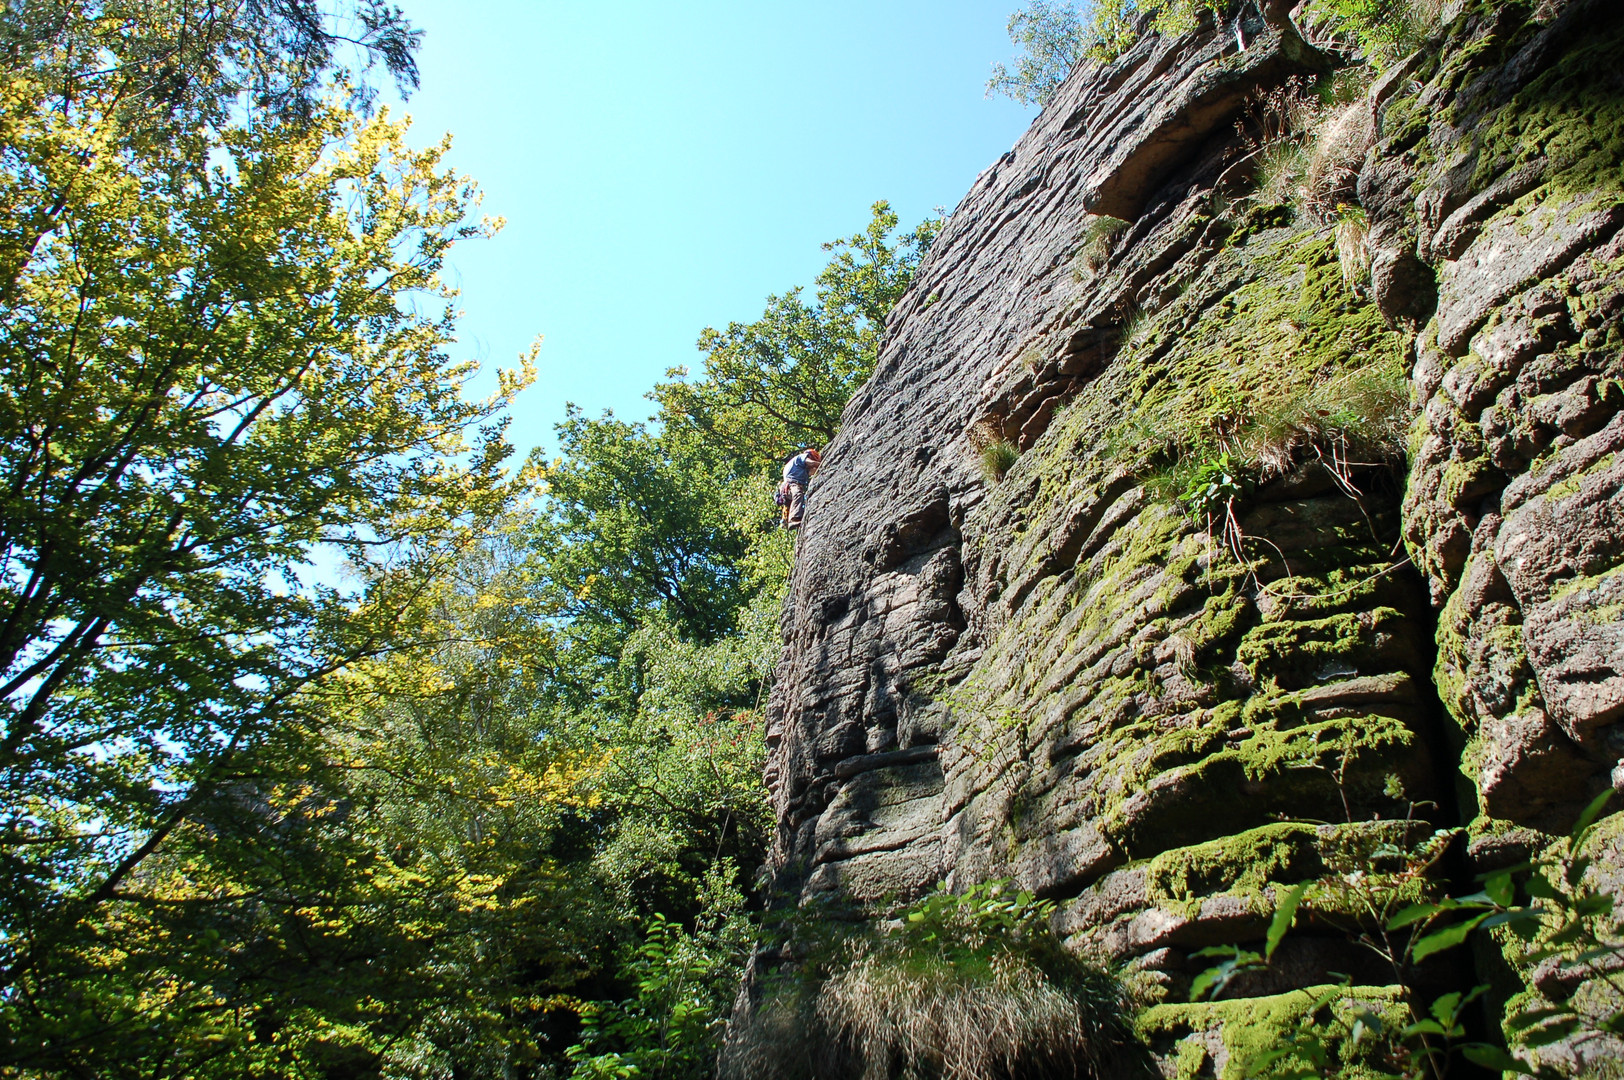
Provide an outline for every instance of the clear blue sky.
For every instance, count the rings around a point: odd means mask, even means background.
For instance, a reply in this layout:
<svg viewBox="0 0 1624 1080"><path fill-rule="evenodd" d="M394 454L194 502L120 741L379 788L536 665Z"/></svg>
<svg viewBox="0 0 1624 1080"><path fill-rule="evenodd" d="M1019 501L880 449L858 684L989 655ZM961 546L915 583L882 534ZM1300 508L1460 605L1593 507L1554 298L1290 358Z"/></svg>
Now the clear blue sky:
<svg viewBox="0 0 1624 1080"><path fill-rule="evenodd" d="M694 342L703 327L757 317L768 294L810 282L827 257L819 243L860 229L875 199L888 198L909 227L938 206L953 207L980 171L1016 141L1033 111L983 94L991 63L1011 56L1004 20L1020 0L828 0L813 4L551 0L402 0L410 19L424 31L421 88L404 107L414 118L414 143L454 133L453 166L481 181L485 211L508 219L496 240L465 243L453 252L451 278L463 290L460 353L507 367L537 334L544 335L538 380L515 408L514 442L556 450L552 427L572 400L594 415L605 408L641 420L653 407L641 397L673 364L701 368Z"/></svg>

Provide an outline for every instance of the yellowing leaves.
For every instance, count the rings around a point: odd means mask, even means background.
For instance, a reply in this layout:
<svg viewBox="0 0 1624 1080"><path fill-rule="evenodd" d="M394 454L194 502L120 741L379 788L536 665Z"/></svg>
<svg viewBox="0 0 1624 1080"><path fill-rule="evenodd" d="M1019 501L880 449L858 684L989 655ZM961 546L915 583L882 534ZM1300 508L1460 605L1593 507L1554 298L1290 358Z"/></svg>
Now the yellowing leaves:
<svg viewBox="0 0 1624 1080"><path fill-rule="evenodd" d="M539 773L519 766L510 766L504 782L491 788L493 794L500 802L509 803L523 801L550 803L584 809L596 808L602 801L602 793L598 786L615 752L612 748L593 751L570 751L549 762Z"/></svg>

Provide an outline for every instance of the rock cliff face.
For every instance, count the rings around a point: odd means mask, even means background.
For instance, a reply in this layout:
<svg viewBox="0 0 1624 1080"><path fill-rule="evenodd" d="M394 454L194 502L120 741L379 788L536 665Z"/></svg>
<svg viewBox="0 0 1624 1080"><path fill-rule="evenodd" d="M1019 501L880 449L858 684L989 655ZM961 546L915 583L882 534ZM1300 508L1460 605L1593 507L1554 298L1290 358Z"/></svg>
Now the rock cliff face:
<svg viewBox="0 0 1624 1080"><path fill-rule="evenodd" d="M1468 833L1420 879L1389 882L1415 896L1537 852L1615 777L1624 743L1624 8L1607 0L1464 5L1412 56L1330 113L1308 173L1321 207L1278 205L1247 191L1260 112L1328 71L1334 57L1247 15L1170 40L1150 34L1112 65L1078 69L1024 138L976 181L893 314L876 374L852 403L814 489L784 621L787 645L771 707L769 784L779 824L770 866L782 891L874 903L1004 878L1058 902L1056 926L1073 948L1135 969L1151 1001L1140 1028L1168 1075L1223 1075L1240 1044L1296 1023L1290 991L1347 976L1373 1000L1395 993L1392 976L1348 935L1366 916L1356 889L1314 892L1277 962L1222 1005L1183 1005L1201 946L1261 938L1280 886L1359 871L1380 878L1374 854L1458 825ZM1476 976L1440 961L1413 982L1555 992L1485 955ZM1191 480L1220 474L1245 445L1252 471L1204 502ZM1577 1071L1624 1048L1591 1039L1551 1052ZM982 465L983 448L1006 442L1019 456L1001 479Z"/></svg>

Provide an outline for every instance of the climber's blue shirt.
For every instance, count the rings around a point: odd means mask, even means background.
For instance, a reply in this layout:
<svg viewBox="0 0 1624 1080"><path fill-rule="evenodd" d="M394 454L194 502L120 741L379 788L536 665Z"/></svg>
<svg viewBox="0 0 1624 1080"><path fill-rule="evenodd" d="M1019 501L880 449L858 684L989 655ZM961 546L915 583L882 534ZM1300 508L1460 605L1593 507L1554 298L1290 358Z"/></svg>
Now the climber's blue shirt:
<svg viewBox="0 0 1624 1080"><path fill-rule="evenodd" d="M790 459L786 464L783 471L783 479L789 482L804 485L808 484L812 473L812 464L806 453L803 452Z"/></svg>

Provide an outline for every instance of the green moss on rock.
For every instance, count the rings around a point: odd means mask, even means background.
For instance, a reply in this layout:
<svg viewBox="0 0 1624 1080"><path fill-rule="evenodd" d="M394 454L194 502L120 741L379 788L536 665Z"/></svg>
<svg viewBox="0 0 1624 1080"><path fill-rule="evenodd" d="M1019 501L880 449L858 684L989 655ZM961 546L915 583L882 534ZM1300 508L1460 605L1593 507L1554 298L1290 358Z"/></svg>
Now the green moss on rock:
<svg viewBox="0 0 1624 1080"><path fill-rule="evenodd" d="M1145 865L1146 896L1155 905L1193 915L1204 899L1220 895L1244 898L1255 912L1263 916L1275 910L1275 887L1306 882L1326 882L1307 891L1301 910L1305 916L1329 916L1341 926L1357 922L1369 916L1347 888L1334 887L1332 875L1370 874L1383 847L1405 849L1426 830L1421 824L1399 820L1326 825L1303 822L1277 822L1209 842L1160 853ZM1411 900L1420 899L1427 883L1393 872L1390 885Z"/></svg>
<svg viewBox="0 0 1624 1080"><path fill-rule="evenodd" d="M1401 987L1368 987L1346 988L1323 986L1271 996L1228 1001L1157 1005L1143 1011L1136 1020L1136 1033L1151 1049L1174 1067L1173 1076L1181 1080L1216 1077L1220 1080L1242 1080L1248 1062L1265 1052L1279 1047L1290 1037L1312 1030L1330 1047L1333 1072L1327 1074L1340 1080L1372 1080L1389 1074L1378 1057L1385 1045L1368 1037L1355 1046L1350 1037L1355 1010L1375 1012L1389 1030L1400 1028L1408 1020Z"/></svg>

